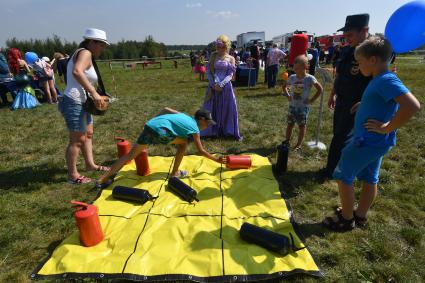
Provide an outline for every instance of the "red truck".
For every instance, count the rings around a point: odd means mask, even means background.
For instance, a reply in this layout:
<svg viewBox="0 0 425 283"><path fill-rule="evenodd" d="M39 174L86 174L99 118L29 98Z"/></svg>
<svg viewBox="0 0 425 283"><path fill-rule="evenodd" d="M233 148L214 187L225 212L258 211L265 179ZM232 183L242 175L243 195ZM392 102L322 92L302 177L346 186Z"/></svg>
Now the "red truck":
<svg viewBox="0 0 425 283"><path fill-rule="evenodd" d="M330 46L334 46L339 45L344 46L346 45L345 38L343 34L335 34L333 35L325 35L316 37L319 43L321 48L326 51L327 50L328 50Z"/></svg>

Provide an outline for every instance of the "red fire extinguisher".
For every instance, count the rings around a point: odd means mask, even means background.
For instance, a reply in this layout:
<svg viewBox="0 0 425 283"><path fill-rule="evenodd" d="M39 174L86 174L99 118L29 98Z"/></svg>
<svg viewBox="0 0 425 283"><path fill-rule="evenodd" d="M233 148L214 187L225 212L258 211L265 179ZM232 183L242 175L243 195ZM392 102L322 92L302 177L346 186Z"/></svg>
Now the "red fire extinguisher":
<svg viewBox="0 0 425 283"><path fill-rule="evenodd" d="M131 146L130 142L121 137L116 137L115 139L117 142L117 146L118 158L120 158L125 155L129 153L131 150ZM128 161L126 164L130 163L132 161Z"/></svg>
<svg viewBox="0 0 425 283"><path fill-rule="evenodd" d="M149 162L148 159L148 153L147 149L143 149L141 153L135 158L136 168L137 170L137 174L141 176L146 176L150 174Z"/></svg>
<svg viewBox="0 0 425 283"><path fill-rule="evenodd" d="M308 48L308 36L305 34L294 34L291 39L291 46L289 54L288 64L292 66L294 63L295 58L300 55L305 54Z"/></svg>
<svg viewBox="0 0 425 283"><path fill-rule="evenodd" d="M251 166L251 158L250 156L240 155L230 155L226 157L227 161L226 163L226 167L230 169L249 169Z"/></svg>
<svg viewBox="0 0 425 283"><path fill-rule="evenodd" d="M84 246L89 247L96 245L103 240L103 234L99 219L97 207L94 205L90 205L82 202L74 201L70 201L74 206L75 210L74 215L79 232L80 241Z"/></svg>

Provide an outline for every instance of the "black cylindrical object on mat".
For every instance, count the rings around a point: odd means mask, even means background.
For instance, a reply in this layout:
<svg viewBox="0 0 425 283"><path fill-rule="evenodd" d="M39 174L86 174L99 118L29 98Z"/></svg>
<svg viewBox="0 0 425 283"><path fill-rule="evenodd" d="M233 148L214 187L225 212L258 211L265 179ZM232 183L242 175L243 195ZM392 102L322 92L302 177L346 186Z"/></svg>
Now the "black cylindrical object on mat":
<svg viewBox="0 0 425 283"><path fill-rule="evenodd" d="M197 196L197 192L189 186L176 177L170 177L168 181L168 187L174 192L181 197L181 198L190 203L195 200L200 201L195 197Z"/></svg>
<svg viewBox="0 0 425 283"><path fill-rule="evenodd" d="M292 246L289 238L285 236L271 231L248 223L244 223L240 230L240 235L243 240L253 243L284 256L288 254L291 250Z"/></svg>
<svg viewBox="0 0 425 283"><path fill-rule="evenodd" d="M112 196L117 199L120 199L138 203L143 204L148 201L153 199L152 195L146 190L133 188L122 186L115 186L112 192Z"/></svg>
<svg viewBox="0 0 425 283"><path fill-rule="evenodd" d="M287 143L285 142L284 142L278 146L277 149L277 159L275 167L277 173L285 173L287 170L288 159L289 151L289 147Z"/></svg>

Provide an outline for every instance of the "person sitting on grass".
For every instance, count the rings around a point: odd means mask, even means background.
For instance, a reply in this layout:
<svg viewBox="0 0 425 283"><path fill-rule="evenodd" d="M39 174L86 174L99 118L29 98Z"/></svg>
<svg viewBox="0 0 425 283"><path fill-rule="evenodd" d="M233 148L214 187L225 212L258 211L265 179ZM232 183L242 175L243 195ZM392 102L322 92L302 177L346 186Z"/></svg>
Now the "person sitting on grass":
<svg viewBox="0 0 425 283"><path fill-rule="evenodd" d="M153 118L146 123L143 130L136 143L128 154L123 156L112 165L111 169L99 178L97 182L100 185L108 181L109 177L117 173L123 166L126 162L131 160L138 156L150 144L168 144L176 145L177 150L171 176L180 177L187 175L187 172L178 169L186 152L189 137L192 137L199 154L219 163L225 163L225 156L216 157L209 153L204 149L200 139L200 131L207 128L215 123L212 119L211 113L207 110L203 109L198 110L193 118L170 108L165 108Z"/></svg>
<svg viewBox="0 0 425 283"><path fill-rule="evenodd" d="M324 226L332 230L341 232L351 230L357 226L361 227L366 225L368 212L376 197L379 171L383 157L396 143L396 130L405 124L420 108L420 104L394 73L389 70L389 62L391 58L392 50L389 40L377 37L371 37L358 46L355 51L355 57L358 62L361 73L366 76L373 76L364 92L361 101L352 107L352 113L358 108L355 118L353 137L343 150L341 157L333 175L338 184L342 208L337 208L335 216L325 218L323 222ZM355 195L353 183L356 178L362 181L362 189L359 202L356 210L354 210Z"/></svg>
<svg viewBox="0 0 425 283"><path fill-rule="evenodd" d="M294 67L295 74L291 75L282 85L283 91L283 95L287 97L289 101L289 109L287 119L286 140L283 142L289 145L291 138L293 128L296 122L299 127L298 141L294 148L295 150L299 150L301 147L305 136L307 119L310 111L310 105L323 93L323 88L313 75L307 74L308 64L308 58L304 55L300 55L295 58ZM316 94L310 99L310 91L313 86L316 88Z"/></svg>

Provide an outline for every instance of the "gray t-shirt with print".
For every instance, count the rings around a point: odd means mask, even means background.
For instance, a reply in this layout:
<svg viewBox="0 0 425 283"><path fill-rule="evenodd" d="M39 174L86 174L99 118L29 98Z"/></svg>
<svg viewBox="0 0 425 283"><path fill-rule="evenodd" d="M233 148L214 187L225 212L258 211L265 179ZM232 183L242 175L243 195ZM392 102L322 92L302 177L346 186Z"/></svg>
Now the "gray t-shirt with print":
<svg viewBox="0 0 425 283"><path fill-rule="evenodd" d="M292 97L292 101L290 102L290 106L300 108L308 106L305 102L309 97L311 88L318 81L315 77L307 73L304 78L298 78L295 73L288 78L287 85L289 89L289 93Z"/></svg>

